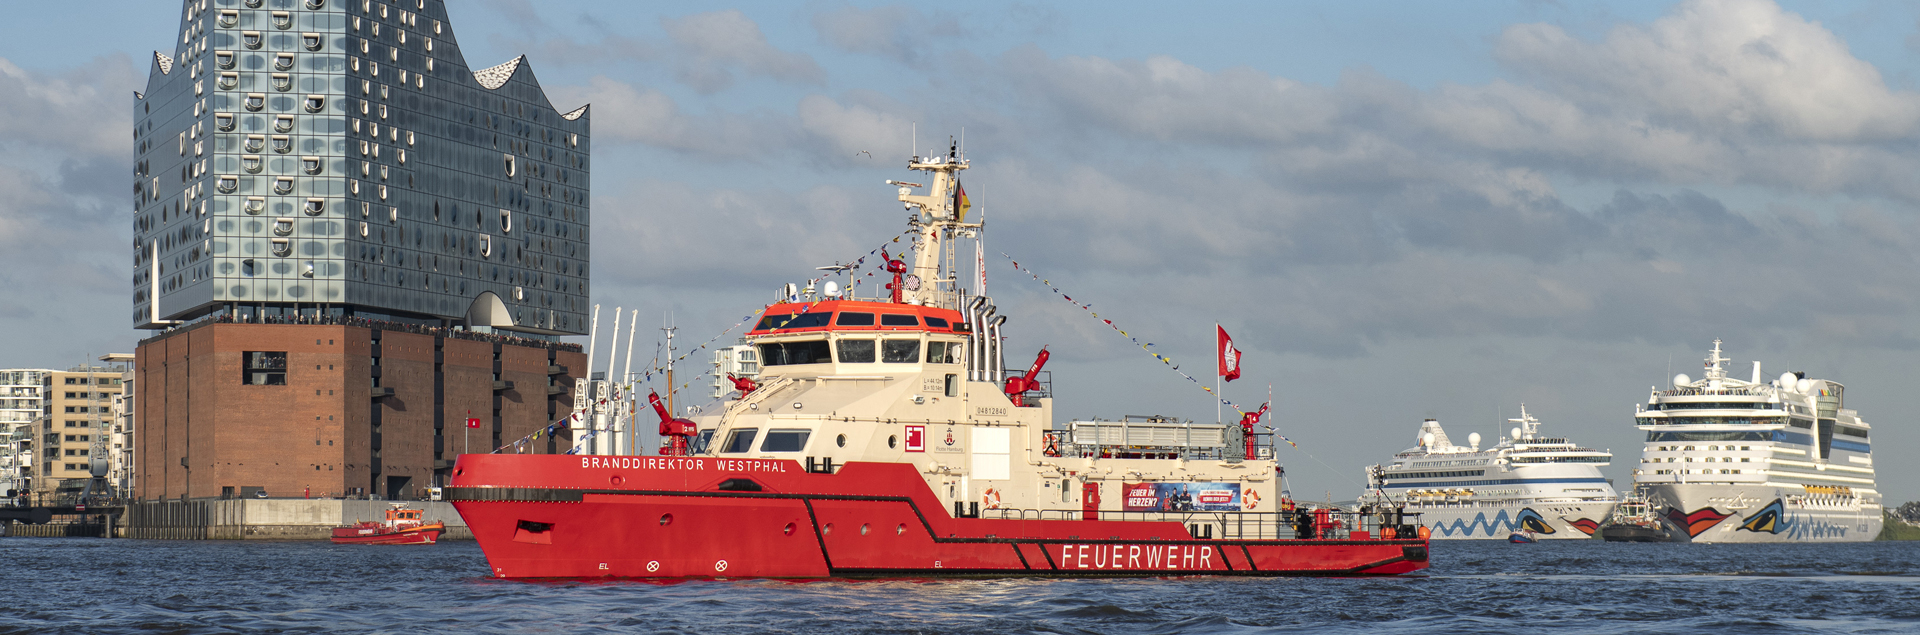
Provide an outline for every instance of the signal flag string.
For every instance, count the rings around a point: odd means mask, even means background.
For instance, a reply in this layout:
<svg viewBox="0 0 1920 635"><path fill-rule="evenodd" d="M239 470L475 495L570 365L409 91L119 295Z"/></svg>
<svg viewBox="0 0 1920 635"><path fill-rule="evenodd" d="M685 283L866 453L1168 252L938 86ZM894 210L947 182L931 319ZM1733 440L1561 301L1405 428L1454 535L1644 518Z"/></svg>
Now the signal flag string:
<svg viewBox="0 0 1920 635"><path fill-rule="evenodd" d="M1103 318L1092 308L1092 304L1079 302L1056 286L1048 279L1040 277L1037 273L1019 263L1011 256L1004 252L1000 252L1011 264L1015 270L1027 274L1058 296L1103 323L1121 336L1125 337L1167 367L1199 388L1224 405L1233 409L1244 417L1247 413L1238 405L1219 396L1213 389L1181 369L1172 359L1153 350L1155 344L1151 342L1144 342L1118 326L1111 319ZM1267 429L1274 432L1274 436L1297 449L1297 444L1279 433L1271 425L1262 425Z"/></svg>
<svg viewBox="0 0 1920 635"><path fill-rule="evenodd" d="M579 412L570 414L511 443L495 449L492 454L511 448L517 453L544 436L550 437L562 430L570 429L573 422L584 419ZM665 367L659 364L656 349L656 357L637 379L629 383L612 385L609 396L599 399L597 403L602 405L622 399L623 394L632 394L639 385L650 382L655 376L664 376ZM696 352L707 349L711 344L753 320L754 314L748 314L731 326L683 354L673 359L672 363L681 362ZM849 265L851 270L857 270L870 257L883 254L887 246L912 233L909 229L883 243ZM819 302L810 299L800 310L790 313L784 321L768 330L778 330L812 309ZM678 385L666 387L670 394L689 387L694 383L714 373L712 368ZM575 440L576 444L607 430L589 427L586 434ZM872 277L878 271L869 271L863 276L856 276L848 292L849 297L864 277ZM810 287L838 272L830 272L808 280L805 286ZM574 454L579 449L577 445L566 454ZM884 264L879 271L884 271Z"/></svg>

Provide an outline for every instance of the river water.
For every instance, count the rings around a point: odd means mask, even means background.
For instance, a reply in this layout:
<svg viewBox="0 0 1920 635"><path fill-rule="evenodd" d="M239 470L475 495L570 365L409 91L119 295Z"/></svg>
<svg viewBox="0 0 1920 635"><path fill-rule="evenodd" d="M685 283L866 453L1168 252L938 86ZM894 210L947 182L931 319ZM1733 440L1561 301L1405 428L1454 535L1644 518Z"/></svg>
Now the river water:
<svg viewBox="0 0 1920 635"><path fill-rule="evenodd" d="M1823 633L1920 632L1920 542L1801 545L1614 544L1588 541L1518 545L1489 541L1435 541L1431 570L1394 578L1188 578L1097 580L911 580L844 582L705 581L674 583L520 583L488 579L483 553L470 541L422 547L350 546L311 542L221 542L0 538L0 633L458 632L917 633L981 632L1098 633L1344 632Z"/></svg>

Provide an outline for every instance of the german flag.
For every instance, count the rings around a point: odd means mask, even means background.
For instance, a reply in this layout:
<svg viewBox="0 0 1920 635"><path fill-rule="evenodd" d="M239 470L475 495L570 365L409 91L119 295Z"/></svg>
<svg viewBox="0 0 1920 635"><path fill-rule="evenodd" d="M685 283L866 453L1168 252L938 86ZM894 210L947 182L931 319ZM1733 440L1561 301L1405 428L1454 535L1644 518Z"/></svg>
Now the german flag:
<svg viewBox="0 0 1920 635"><path fill-rule="evenodd" d="M956 221L964 223L966 214L970 210L971 204L963 188L956 179L955 192L953 202L953 208L955 212Z"/></svg>

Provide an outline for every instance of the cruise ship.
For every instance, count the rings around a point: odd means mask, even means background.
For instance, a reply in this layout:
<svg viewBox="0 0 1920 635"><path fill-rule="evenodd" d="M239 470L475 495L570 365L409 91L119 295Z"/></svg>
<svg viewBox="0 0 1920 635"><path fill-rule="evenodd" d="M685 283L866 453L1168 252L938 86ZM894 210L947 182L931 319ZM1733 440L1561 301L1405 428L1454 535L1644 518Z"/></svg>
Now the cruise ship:
<svg viewBox="0 0 1920 635"><path fill-rule="evenodd" d="M1607 520L1619 497L1599 469L1611 463L1611 452L1581 447L1567 439L1539 436L1540 421L1527 413L1523 403L1519 417L1507 420L1516 426L1493 447L1481 450L1479 433L1469 434L1467 446L1454 445L1436 419L1424 420L1414 446L1395 455L1393 464L1368 467L1369 497L1407 503L1407 511L1421 511L1434 539L1504 539L1519 531L1539 539L1587 539Z"/></svg>
<svg viewBox="0 0 1920 635"><path fill-rule="evenodd" d="M1653 389L1647 403L1637 407L1636 425L1647 434L1640 468L1634 472L1636 485L1666 520L1693 542L1844 542L1873 540L1883 524L1880 493L1876 492L1869 425L1844 404L1844 386L1834 381L1811 378L1800 372L1785 373L1771 381L1764 381L1760 362L1754 361L1749 380L1729 377L1719 339L1705 360L1704 378L1696 381L1681 373L1668 391Z"/></svg>

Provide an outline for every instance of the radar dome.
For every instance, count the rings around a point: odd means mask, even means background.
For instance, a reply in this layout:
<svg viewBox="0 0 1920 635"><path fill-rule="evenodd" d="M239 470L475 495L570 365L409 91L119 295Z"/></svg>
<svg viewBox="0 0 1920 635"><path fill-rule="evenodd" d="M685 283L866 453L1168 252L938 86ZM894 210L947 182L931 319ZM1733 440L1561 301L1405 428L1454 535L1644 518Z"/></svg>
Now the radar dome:
<svg viewBox="0 0 1920 635"><path fill-rule="evenodd" d="M1436 436L1430 432L1426 432L1421 439L1421 445L1424 447L1431 447Z"/></svg>
<svg viewBox="0 0 1920 635"><path fill-rule="evenodd" d="M1469 434L1468 438L1469 444L1472 448L1477 449L1481 441L1481 434L1474 432Z"/></svg>
<svg viewBox="0 0 1920 635"><path fill-rule="evenodd" d="M1796 386L1797 391L1803 393L1810 393L1813 385L1813 381L1808 379L1798 379Z"/></svg>
<svg viewBox="0 0 1920 635"><path fill-rule="evenodd" d="M1681 385L1690 384L1691 380L1689 376L1683 373L1675 376L1673 381L1675 385Z"/></svg>
<svg viewBox="0 0 1920 635"><path fill-rule="evenodd" d="M824 285L824 295L827 297L832 297L837 298L840 294L840 287L836 281L827 281Z"/></svg>
<svg viewBox="0 0 1920 635"><path fill-rule="evenodd" d="M1780 374L1777 385L1783 388L1791 388L1795 386L1798 379L1796 375L1790 372Z"/></svg>
<svg viewBox="0 0 1920 635"><path fill-rule="evenodd" d="M1521 434L1521 429L1518 427L1513 427L1510 431L1511 438L1518 440Z"/></svg>

